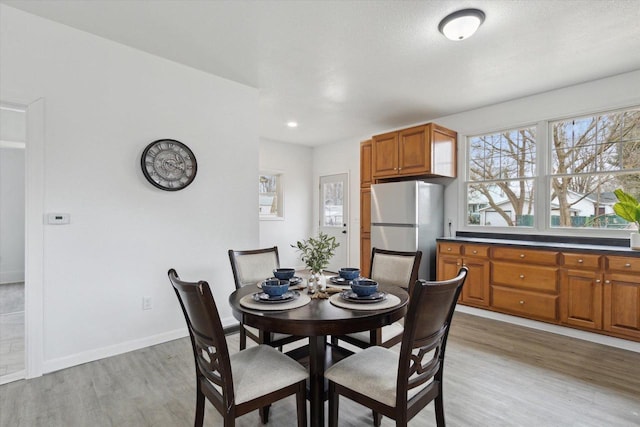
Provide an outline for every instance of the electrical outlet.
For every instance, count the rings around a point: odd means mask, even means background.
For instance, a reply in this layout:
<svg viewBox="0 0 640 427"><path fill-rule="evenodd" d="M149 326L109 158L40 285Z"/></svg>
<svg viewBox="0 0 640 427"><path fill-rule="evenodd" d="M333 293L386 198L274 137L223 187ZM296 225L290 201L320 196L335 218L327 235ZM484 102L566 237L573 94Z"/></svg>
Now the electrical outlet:
<svg viewBox="0 0 640 427"><path fill-rule="evenodd" d="M148 310L152 309L152 298L148 296L144 297L143 296L142 305L142 309L144 310Z"/></svg>

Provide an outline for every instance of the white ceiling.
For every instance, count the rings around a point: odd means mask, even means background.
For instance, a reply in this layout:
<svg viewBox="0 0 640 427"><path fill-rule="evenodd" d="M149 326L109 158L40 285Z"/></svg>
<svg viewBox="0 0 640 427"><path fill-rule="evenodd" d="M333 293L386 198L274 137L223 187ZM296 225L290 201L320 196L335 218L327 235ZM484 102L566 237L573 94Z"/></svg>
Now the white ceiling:
<svg viewBox="0 0 640 427"><path fill-rule="evenodd" d="M640 0L533 0L329 1L81 0L34 1L28 0L0 0L0 2L231 80L260 89L261 137L311 146L348 139L360 139L376 133L442 117L446 115L604 77L640 69ZM450 12L469 7L483 9L487 18L477 34L464 42L451 42L437 31L438 22ZM289 119L300 122L295 130L285 126Z"/></svg>

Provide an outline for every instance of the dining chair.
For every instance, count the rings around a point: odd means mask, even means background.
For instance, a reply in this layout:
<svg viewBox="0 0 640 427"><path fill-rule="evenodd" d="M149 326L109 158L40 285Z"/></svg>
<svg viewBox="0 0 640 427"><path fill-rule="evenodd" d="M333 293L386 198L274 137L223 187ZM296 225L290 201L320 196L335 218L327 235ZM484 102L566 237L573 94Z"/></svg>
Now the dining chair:
<svg viewBox="0 0 640 427"><path fill-rule="evenodd" d="M191 282L182 281L174 269L169 269L168 275L182 309L188 328L195 362L196 380L196 407L194 427L203 426L205 403L205 396L223 416L225 427L234 427L236 418L259 408L263 425L268 422L269 405L290 395L296 395L297 413L297 426L302 427L307 425L306 406L306 385L307 371L302 365L268 345L257 345L230 355L218 311L207 281Z"/></svg>
<svg viewBox="0 0 640 427"><path fill-rule="evenodd" d="M236 289L248 285L254 285L267 278L273 276L273 270L280 267L279 262L278 248L275 246L267 248L250 250L234 250L230 249L228 252L235 283ZM240 323L239 337L241 350L246 349L246 341L247 337L259 344L268 344L275 347L282 347L283 345L304 339L306 337L295 336L287 334L266 332Z"/></svg>
<svg viewBox="0 0 640 427"><path fill-rule="evenodd" d="M411 293L412 286L418 279L418 272L422 256L422 251L408 252L379 249L374 247L372 251L370 273L371 279L383 284L399 286ZM391 348L402 340L403 327L402 320L375 330L359 332L336 337L332 337L332 343L337 344L341 340L361 348L365 348L376 345Z"/></svg>
<svg viewBox="0 0 640 427"><path fill-rule="evenodd" d="M437 426L445 427L443 400L443 372L446 343L454 310L468 271L466 267L462 267L455 278L440 282L419 280L412 289L399 353L393 350L378 346L370 347L340 361L325 371L325 376L329 381L329 427L337 427L340 394L373 410L374 426L379 427L382 415L396 420L396 426L403 426L430 402L435 400L435 411Z"/></svg>

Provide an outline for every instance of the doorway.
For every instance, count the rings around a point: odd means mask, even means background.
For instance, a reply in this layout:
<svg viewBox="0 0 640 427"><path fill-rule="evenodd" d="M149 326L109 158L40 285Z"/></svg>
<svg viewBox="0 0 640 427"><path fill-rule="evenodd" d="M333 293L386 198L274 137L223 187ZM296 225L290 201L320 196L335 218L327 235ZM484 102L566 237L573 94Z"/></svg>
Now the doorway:
<svg viewBox="0 0 640 427"><path fill-rule="evenodd" d="M320 177L320 194L319 231L336 238L339 245L327 268L328 271L337 272L340 268L348 266L348 255L349 209L348 196L349 192L348 183L348 174L344 173Z"/></svg>
<svg viewBox="0 0 640 427"><path fill-rule="evenodd" d="M26 214L25 210L26 130L26 108L0 102L0 234L2 238L0 242L0 355L0 384L20 379L25 377L25 220Z"/></svg>

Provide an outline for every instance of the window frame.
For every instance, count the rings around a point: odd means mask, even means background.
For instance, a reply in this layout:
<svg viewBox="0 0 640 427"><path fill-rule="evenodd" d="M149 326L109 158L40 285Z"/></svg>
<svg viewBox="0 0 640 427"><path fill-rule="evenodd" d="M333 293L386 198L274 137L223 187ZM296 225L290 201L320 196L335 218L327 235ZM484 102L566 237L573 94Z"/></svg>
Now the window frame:
<svg viewBox="0 0 640 427"><path fill-rule="evenodd" d="M503 126L491 129L484 129L459 135L462 149L459 151L458 168L460 172L458 179L459 204L457 209L458 217L462 220L458 226L458 231L482 233L534 235L548 235L574 237L629 238L629 229L551 227L551 208L550 193L552 174L552 124L556 122L640 109L640 103L626 106L580 112L536 121L532 121ZM534 185L536 189L533 199L535 210L533 226L529 227L507 227L472 225L467 224L468 196L466 189L469 182L469 171L470 139L474 137L523 128L526 127L536 127L536 152Z"/></svg>
<svg viewBox="0 0 640 427"><path fill-rule="evenodd" d="M277 210L277 214L264 214L260 212L260 198L264 193L258 191L258 206L259 210L258 213L260 221L283 221L285 218L284 205L285 207L284 198L284 174L282 171L272 170L262 170L259 172L258 183L260 186L260 178L263 176L276 176L277 178L276 184Z"/></svg>

